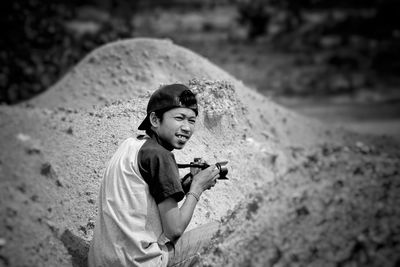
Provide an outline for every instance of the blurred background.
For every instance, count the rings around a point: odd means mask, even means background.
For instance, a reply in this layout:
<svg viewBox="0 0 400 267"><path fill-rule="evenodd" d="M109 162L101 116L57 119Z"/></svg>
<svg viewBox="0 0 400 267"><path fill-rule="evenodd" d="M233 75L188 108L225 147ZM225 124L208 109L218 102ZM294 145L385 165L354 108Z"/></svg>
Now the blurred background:
<svg viewBox="0 0 400 267"><path fill-rule="evenodd" d="M301 113L357 131L378 134L385 134L400 138L400 1L390 0L183 0L55 0L51 1L29 0L16 0L2 3L2 33L0 55L1 64L0 81L0 104L17 104L46 90L61 78L72 67L92 50L106 43L124 38L145 37L166 38L205 57L254 89L282 104Z"/></svg>

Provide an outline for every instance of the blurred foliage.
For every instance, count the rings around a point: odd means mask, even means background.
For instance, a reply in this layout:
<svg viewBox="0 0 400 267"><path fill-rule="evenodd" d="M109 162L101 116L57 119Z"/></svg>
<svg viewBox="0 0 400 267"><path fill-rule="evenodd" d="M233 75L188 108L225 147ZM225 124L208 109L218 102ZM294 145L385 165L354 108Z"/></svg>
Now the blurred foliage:
<svg viewBox="0 0 400 267"><path fill-rule="evenodd" d="M0 40L0 62L3 66L0 75L0 103L13 104L29 98L49 88L90 51L103 44L119 39L133 37L132 19L135 11L145 7L154 9L155 4L172 3L165 0L55 0L51 1L29 0L14 0L1 3L1 24L3 36ZM400 7L400 2L393 0L257 0L226 0L227 4L234 2L239 14L239 21L248 27L248 39L254 41L260 37L269 39L274 47L285 50L306 52L307 57L303 59L301 68L308 64L323 64L333 66L347 75L352 70L376 69L384 73L400 74ZM354 82L341 83L340 88L354 87ZM306 82L303 88L310 88L311 82ZM203 29L212 31L211 23ZM321 50L325 51L324 55L314 55ZM322 75L317 75L311 81L318 79ZM171 1L178 4L182 1Z"/></svg>
<svg viewBox="0 0 400 267"><path fill-rule="evenodd" d="M347 48L352 50L352 61L357 54L368 59L368 63L360 59L358 64L365 63L371 68L381 72L400 73L400 2L395 0L299 0L295 1L287 0L235 0L239 16L239 22L247 26L247 38L251 41L263 36L269 38L271 42L281 49L296 51L314 52L322 50L334 50L338 52L333 58L343 58L343 60L329 60L334 65L338 62L344 62L343 54L351 55L343 50Z"/></svg>
<svg viewBox="0 0 400 267"><path fill-rule="evenodd" d="M15 0L2 4L3 15L1 19L4 34L0 41L0 60L2 67L0 75L0 103L12 104L29 98L43 91L53 84L75 64L85 56L88 52L101 45L114 40L130 37L132 31L130 21L126 15L127 8L111 9L117 16L107 16L107 11L102 15L92 13L90 20L78 12L82 6L94 3L89 1L77 1L55 0L45 3L39 0ZM94 31L79 31L79 27L74 27L73 22L89 23ZM115 12L121 10L125 12Z"/></svg>
<svg viewBox="0 0 400 267"><path fill-rule="evenodd" d="M394 33L400 31L400 20L398 16L400 9L400 2L393 0L339 0L335 1L329 0L299 0L295 1L287 0L235 0L239 15L239 22L249 25L249 38L254 38L266 32L269 22L282 23L286 25L280 31L288 31L297 29L303 26L307 21L307 12L316 11L329 14L330 23L325 22L327 32L335 30L334 33L349 34L355 34L382 39L383 38L392 38Z"/></svg>

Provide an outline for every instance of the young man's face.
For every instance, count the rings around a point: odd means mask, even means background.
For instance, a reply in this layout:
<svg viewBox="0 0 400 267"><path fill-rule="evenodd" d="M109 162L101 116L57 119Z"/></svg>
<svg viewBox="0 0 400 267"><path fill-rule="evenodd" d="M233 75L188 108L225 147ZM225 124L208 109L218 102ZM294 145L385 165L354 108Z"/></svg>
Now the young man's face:
<svg viewBox="0 0 400 267"><path fill-rule="evenodd" d="M163 121L158 120L158 125L156 125L155 130L162 142L165 147L169 149L182 149L190 138L194 131L196 119L196 115L194 111L188 108L173 108L163 114Z"/></svg>

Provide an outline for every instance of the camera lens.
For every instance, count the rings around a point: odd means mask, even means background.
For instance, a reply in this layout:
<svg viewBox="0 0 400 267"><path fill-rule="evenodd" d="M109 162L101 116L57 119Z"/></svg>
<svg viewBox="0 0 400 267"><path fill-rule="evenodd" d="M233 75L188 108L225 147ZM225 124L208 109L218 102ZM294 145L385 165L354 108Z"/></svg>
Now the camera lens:
<svg viewBox="0 0 400 267"><path fill-rule="evenodd" d="M225 179L227 174L228 174L228 170L226 166L222 166L220 163L216 163L217 168L218 166L219 171L220 179Z"/></svg>

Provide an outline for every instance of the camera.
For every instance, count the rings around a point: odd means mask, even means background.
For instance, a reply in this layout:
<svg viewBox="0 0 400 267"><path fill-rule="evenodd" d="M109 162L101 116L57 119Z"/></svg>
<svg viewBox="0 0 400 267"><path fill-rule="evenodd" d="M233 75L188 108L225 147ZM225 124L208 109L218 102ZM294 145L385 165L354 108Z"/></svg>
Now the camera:
<svg viewBox="0 0 400 267"><path fill-rule="evenodd" d="M177 164L178 166L178 168L199 168L202 170L207 168L211 166L207 163L201 162L201 158L195 158L193 162L191 162L188 164ZM228 164L228 161L221 161L223 162L219 162L215 163L215 164L219 170L219 177L216 179L228 179L228 177L226 176L228 173L228 169L226 165Z"/></svg>
<svg viewBox="0 0 400 267"><path fill-rule="evenodd" d="M181 181L182 187L185 193L186 193L190 190L190 186L192 181L192 179L196 172L196 169L199 168L202 170L208 168L210 165L204 162L201 162L201 158L195 158L193 162L191 162L188 164L177 164L179 169L180 168L191 168L191 170L188 174L183 177ZM227 175L228 171L227 167L228 161L221 161L223 162L218 162L215 164L219 170L219 177L216 179L228 179Z"/></svg>

